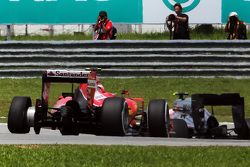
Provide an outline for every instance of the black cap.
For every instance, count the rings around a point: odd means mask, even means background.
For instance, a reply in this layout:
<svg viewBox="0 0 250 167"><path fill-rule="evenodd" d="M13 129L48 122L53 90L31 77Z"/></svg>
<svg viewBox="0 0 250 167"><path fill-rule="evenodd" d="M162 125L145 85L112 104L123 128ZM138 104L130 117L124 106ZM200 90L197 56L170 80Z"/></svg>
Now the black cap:
<svg viewBox="0 0 250 167"><path fill-rule="evenodd" d="M100 10L99 15L101 18L106 17L107 17L107 12L105 11L101 11Z"/></svg>

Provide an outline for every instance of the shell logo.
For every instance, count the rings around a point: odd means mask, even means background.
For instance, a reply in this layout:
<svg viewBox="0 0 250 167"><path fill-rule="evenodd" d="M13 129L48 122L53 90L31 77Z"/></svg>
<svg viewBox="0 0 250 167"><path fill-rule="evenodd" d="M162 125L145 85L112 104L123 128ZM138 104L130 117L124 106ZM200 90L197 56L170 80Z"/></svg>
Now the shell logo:
<svg viewBox="0 0 250 167"><path fill-rule="evenodd" d="M163 0L164 4L171 10L174 10L173 6L175 3L179 3L181 4L183 8L183 12L186 13L184 12L188 12L194 9L200 2L200 0Z"/></svg>

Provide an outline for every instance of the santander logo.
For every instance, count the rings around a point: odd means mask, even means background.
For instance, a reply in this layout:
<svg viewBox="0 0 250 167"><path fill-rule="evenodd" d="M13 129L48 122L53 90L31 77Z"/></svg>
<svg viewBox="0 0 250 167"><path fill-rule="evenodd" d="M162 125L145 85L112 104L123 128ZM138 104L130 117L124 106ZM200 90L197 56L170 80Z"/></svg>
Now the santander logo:
<svg viewBox="0 0 250 167"><path fill-rule="evenodd" d="M77 78L87 78L89 73L90 72L84 71L75 71L59 70L48 70L47 73L47 77L62 77Z"/></svg>

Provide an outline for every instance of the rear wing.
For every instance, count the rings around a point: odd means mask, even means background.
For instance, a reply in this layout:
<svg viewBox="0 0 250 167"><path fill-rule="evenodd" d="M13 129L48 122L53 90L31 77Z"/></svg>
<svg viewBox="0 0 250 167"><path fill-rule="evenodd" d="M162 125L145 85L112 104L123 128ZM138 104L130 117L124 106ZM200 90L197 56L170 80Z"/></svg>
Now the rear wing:
<svg viewBox="0 0 250 167"><path fill-rule="evenodd" d="M193 94L192 97L192 104L196 104L198 103L203 106L209 105L212 106L226 106L241 105L244 101L242 96L241 98L239 93L226 93L224 94L219 94L221 95L215 94Z"/></svg>
<svg viewBox="0 0 250 167"><path fill-rule="evenodd" d="M89 75L91 71L85 71L61 70L48 70L43 73L43 77L42 78L43 82L57 82L74 83L87 83L88 79L88 75Z"/></svg>
<svg viewBox="0 0 250 167"><path fill-rule="evenodd" d="M199 131L202 129L203 125L202 121L201 110L199 110L205 107L203 106L232 106L232 115L235 126L236 129L241 127L245 125L242 124L245 122L244 102L244 97L241 97L239 93L226 93L224 94L219 94L221 95L215 94L193 94L192 97L192 115L194 122L196 130Z"/></svg>
<svg viewBox="0 0 250 167"><path fill-rule="evenodd" d="M87 93L88 95L87 99L88 101L89 107L92 107L95 93L97 86L97 69L94 69L90 70L81 71L67 70L48 70L43 73L42 80L42 100L46 107L48 104L49 92L51 83L79 83L79 84L83 83L87 83L88 85L88 89Z"/></svg>

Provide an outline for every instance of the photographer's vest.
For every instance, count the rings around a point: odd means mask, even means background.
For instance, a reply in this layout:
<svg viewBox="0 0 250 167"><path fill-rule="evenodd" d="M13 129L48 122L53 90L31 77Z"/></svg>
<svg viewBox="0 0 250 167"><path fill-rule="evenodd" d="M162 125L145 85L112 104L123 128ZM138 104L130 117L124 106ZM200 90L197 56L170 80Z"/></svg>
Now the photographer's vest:
<svg viewBox="0 0 250 167"><path fill-rule="evenodd" d="M111 32L113 25L111 21L107 19L104 24L103 26L105 26L107 30L107 32L106 33L102 32L101 25L99 25L100 32L99 30L98 34L99 32L98 40L109 40L112 35L112 30Z"/></svg>

